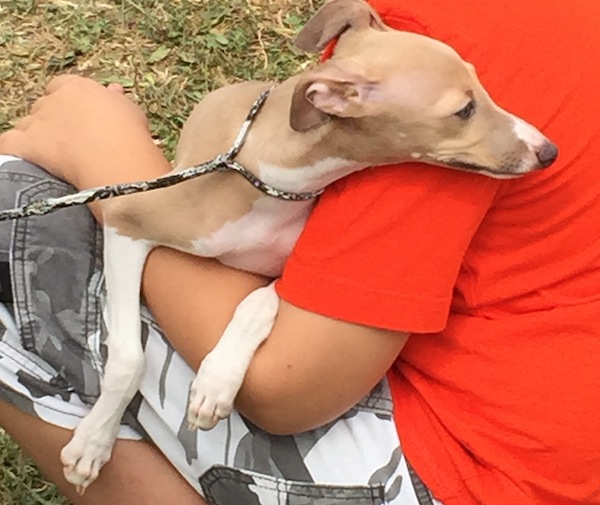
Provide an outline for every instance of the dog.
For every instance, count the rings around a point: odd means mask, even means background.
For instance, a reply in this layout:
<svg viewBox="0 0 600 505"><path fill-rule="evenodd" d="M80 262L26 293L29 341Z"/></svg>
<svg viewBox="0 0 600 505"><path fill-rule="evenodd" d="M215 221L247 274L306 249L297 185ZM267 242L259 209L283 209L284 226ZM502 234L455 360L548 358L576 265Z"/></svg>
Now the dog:
<svg viewBox="0 0 600 505"><path fill-rule="evenodd" d="M274 86L256 119L236 160L262 180L290 192L313 192L348 174L368 167L414 160L495 177L515 177L550 166L557 157L557 147L535 128L497 106L478 81L474 68L447 45L427 37L388 28L370 6L361 0L332 0L323 6L300 32L295 43L301 49L317 53L337 38L332 58L281 83L243 82L212 91L198 104L184 126L176 152L174 172L213 158L231 147L250 108L261 93ZM216 258L227 265L277 278L312 209L313 201L284 202L263 194L234 173L215 173L158 191L137 194L103 202L105 275L107 292L108 355L100 397L60 454L66 478L82 493L95 480L102 465L109 459L123 413L138 388L143 368L139 313L141 276L146 257L153 248L162 244L195 255ZM255 291L242 301L218 344L204 360L190 389L188 418L191 428L209 429L228 416L255 350L268 337L279 305L273 284Z"/></svg>

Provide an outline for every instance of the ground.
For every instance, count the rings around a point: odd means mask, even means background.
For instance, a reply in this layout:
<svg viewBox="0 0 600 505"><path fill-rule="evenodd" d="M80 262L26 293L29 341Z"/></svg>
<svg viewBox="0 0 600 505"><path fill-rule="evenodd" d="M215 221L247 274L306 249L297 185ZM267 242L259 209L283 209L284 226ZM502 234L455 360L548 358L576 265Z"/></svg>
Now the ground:
<svg viewBox="0 0 600 505"><path fill-rule="evenodd" d="M33 101L43 93L44 87L52 75L68 73L90 76L104 83L117 82L123 85L128 93L143 106L149 115L154 135L169 156L172 152L179 129L193 105L204 93L229 82L249 79L280 80L315 60L294 49L292 42L294 36L315 7L312 1L276 0L176 0L165 2L153 0L0 0L0 132L8 129L25 114ZM65 503L0 429L0 502L4 505L61 505Z"/></svg>

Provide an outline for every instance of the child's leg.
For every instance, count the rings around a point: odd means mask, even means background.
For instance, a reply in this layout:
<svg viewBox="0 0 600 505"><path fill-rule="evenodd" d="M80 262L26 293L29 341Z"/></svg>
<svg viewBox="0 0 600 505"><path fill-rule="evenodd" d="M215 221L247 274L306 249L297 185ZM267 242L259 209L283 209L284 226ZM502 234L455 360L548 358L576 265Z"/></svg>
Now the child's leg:
<svg viewBox="0 0 600 505"><path fill-rule="evenodd" d="M87 489L85 495L81 496L75 492L75 487L65 481L58 453L71 437L71 431L46 423L38 418L26 414L9 404L0 401L0 424L36 463L44 473L74 505L104 505L108 503L127 504L162 505L166 503L176 503L180 505L202 505L206 503L155 447L146 441L117 440L111 461L104 466L98 480Z"/></svg>

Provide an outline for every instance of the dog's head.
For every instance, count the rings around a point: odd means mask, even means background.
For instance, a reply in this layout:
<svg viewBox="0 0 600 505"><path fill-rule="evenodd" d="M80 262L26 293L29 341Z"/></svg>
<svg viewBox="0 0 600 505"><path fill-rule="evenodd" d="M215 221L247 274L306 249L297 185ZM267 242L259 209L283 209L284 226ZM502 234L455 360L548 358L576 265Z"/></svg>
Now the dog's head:
<svg viewBox="0 0 600 505"><path fill-rule="evenodd" d="M512 177L549 166L557 157L557 147L535 128L496 105L478 80L475 69L446 44L421 35L393 30L385 25L374 10L361 0L331 0L310 20L297 37L296 43L303 50L320 51L332 40L339 37L333 56L330 60L303 75L295 87L290 114L290 125L294 130L304 132L330 128L348 133L349 140L344 148L350 157L372 164L386 164L415 159L444 166L483 173L495 177Z"/></svg>

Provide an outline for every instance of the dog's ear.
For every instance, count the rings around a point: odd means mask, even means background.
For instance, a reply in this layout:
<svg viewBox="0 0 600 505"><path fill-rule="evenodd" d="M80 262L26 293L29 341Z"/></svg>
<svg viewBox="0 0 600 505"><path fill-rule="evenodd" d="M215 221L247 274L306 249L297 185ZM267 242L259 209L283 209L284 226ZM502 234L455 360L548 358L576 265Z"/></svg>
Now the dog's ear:
<svg viewBox="0 0 600 505"><path fill-rule="evenodd" d="M348 29L359 29L371 27L380 30L385 30L386 26L376 12L364 0L331 0L324 5L306 24L296 37L295 44L299 49L309 52L321 52L329 42L338 37Z"/></svg>
<svg viewBox="0 0 600 505"><path fill-rule="evenodd" d="M303 132L315 129L330 121L334 117L344 118L351 117L359 117L363 110L362 106L365 102L371 89L370 83L360 76L343 71L331 63L327 63L319 68L307 74L297 83L292 96L290 115L290 125L293 130Z"/></svg>

